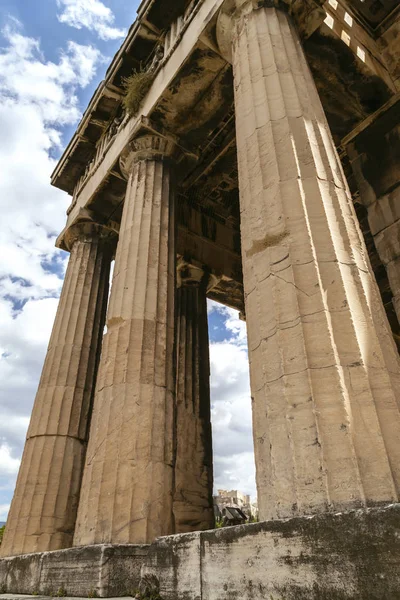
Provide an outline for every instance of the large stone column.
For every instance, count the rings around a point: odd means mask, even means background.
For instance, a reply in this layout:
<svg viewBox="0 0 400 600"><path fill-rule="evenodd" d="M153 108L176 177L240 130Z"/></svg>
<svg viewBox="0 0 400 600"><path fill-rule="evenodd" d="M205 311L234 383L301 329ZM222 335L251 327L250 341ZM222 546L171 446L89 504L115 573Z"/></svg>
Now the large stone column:
<svg viewBox="0 0 400 600"><path fill-rule="evenodd" d="M400 323L400 94L396 95L374 115L364 122L343 141L351 162L360 193L360 199L368 211L368 219L370 227L379 256L386 268L389 282L393 295L393 304Z"/></svg>
<svg viewBox="0 0 400 600"><path fill-rule="evenodd" d="M155 135L145 135L132 142L121 162L123 172L129 177L122 219L107 320L107 328L101 360L74 542L76 546L103 542L116 543L146 543L158 536L172 533L174 529L172 503L174 449L173 436L174 427L175 365L174 355L175 265L176 261L175 242L174 194L170 162L175 148L173 143Z"/></svg>
<svg viewBox="0 0 400 600"><path fill-rule="evenodd" d="M219 28L220 44L226 47L228 37L232 44L241 212L242 253L251 378L258 498L261 520L399 501L400 467L399 359L371 269L348 189L318 94L295 27L286 11L243 0L227 3Z"/></svg>
<svg viewBox="0 0 400 600"><path fill-rule="evenodd" d="M66 548L72 545L90 419L97 367L101 348L109 287L110 265L115 245L113 232L92 223L84 223L73 226L67 233L64 241L71 253L54 325L33 410L18 478L0 554L5 556Z"/></svg>
<svg viewBox="0 0 400 600"><path fill-rule="evenodd" d="M207 306L206 294L208 277L203 270L192 265L182 264L178 270L177 315L177 365L176 398L177 407L176 420L176 454L173 508L175 521L175 533L181 533L214 528L213 497L213 467L211 425L209 348Z"/></svg>

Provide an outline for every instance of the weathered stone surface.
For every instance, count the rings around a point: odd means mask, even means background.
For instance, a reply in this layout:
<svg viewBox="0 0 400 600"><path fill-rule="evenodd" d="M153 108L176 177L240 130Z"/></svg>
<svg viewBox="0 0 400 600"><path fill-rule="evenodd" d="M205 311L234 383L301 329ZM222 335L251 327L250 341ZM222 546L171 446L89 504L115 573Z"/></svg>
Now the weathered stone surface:
<svg viewBox="0 0 400 600"><path fill-rule="evenodd" d="M112 232L90 222L75 226L69 234L71 254L54 326L34 406L15 492L7 522L7 526L0 552L1 556L7 556L68 547L72 542L82 474L97 367L101 347L108 293L110 264L114 249Z"/></svg>
<svg viewBox="0 0 400 600"><path fill-rule="evenodd" d="M35 593L39 590L40 582L41 560L42 554L34 554L17 556L10 559L4 559L0 560L0 589L3 591L9 591L17 593L22 593L31 594Z"/></svg>
<svg viewBox="0 0 400 600"><path fill-rule="evenodd" d="M59 551L32 554L0 560L0 589L8 594L16 593L23 594L41 594L45 596L69 595L75 597L94 597L133 596L140 585L140 569L147 554L148 546L142 545L96 545L79 548L71 548Z"/></svg>
<svg viewBox="0 0 400 600"><path fill-rule="evenodd" d="M134 596L139 587L141 576L141 567L147 555L148 549L148 545L110 545L105 547L102 555L100 585L101 595L107 597L111 594L117 596Z"/></svg>
<svg viewBox="0 0 400 600"><path fill-rule="evenodd" d="M154 544L150 545L148 556L142 568L142 576L156 576L160 584L160 596L166 600L202 600L202 553L201 540L202 532L196 532L159 538Z"/></svg>
<svg viewBox="0 0 400 600"><path fill-rule="evenodd" d="M400 505L393 505L386 508L363 510L333 515L324 515L266 522L159 539L151 547L141 574L155 575L160 583L160 593L163 600L364 600L398 600L400 594Z"/></svg>
<svg viewBox="0 0 400 600"><path fill-rule="evenodd" d="M390 286L393 294L393 303L400 323L400 159L400 93L395 96L372 117L349 136L344 141L359 188L361 202L368 208L368 219L370 227L380 259L386 268Z"/></svg>
<svg viewBox="0 0 400 600"><path fill-rule="evenodd" d="M296 31L285 13L271 8L261 8L236 14L232 21L237 141L240 191L242 252L252 394L257 486L260 517L266 519L397 501L400 487L400 464L399 359L372 273L347 186L322 107Z"/></svg>
<svg viewBox="0 0 400 600"><path fill-rule="evenodd" d="M178 271L176 348L177 352L176 402L176 450L173 505L175 525L174 533L184 533L192 531L214 528L212 446L211 427L209 345L206 296L208 276L202 270L192 266L182 264Z"/></svg>
<svg viewBox="0 0 400 600"><path fill-rule="evenodd" d="M100 545L10 558L0 561L0 586L5 599L15 592L50 596L62 593L72 597L108 597L133 595L143 581L157 581L163 600L322 600L397 600L400 596L400 505L335 514L273 521L209 531L170 536L157 539L151 546L118 546ZM9 575L4 576L4 564Z"/></svg>
<svg viewBox="0 0 400 600"><path fill-rule="evenodd" d="M383 33L378 40L378 45L382 53L382 57L387 65L395 83L397 90L400 90L400 20L395 20Z"/></svg>
<svg viewBox="0 0 400 600"><path fill-rule="evenodd" d="M3 600L52 600L55 596L34 595L16 594L11 594L5 593L7 594L0 594L0 598ZM87 600L87 596L83 597L73 597L77 600ZM122 600L122 598L116 597L115 598L111 598L108 600ZM72 596L64 596L65 600L68 600Z"/></svg>
<svg viewBox="0 0 400 600"><path fill-rule="evenodd" d="M143 543L173 531L172 511L174 399L175 394L174 327L175 264L176 260L174 209L174 191L168 157L175 150L169 142L155 136L144 136L135 141L131 153L125 156L123 167L130 173L116 257L107 321L107 332L104 342L94 403L94 409L74 540L76 546L106 542L119 543Z"/></svg>

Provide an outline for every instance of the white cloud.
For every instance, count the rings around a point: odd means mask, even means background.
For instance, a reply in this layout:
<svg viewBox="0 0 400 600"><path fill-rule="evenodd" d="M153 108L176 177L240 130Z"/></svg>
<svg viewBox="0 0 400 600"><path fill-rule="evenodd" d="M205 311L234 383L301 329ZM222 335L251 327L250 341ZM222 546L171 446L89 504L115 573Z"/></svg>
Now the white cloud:
<svg viewBox="0 0 400 600"><path fill-rule="evenodd" d="M102 58L98 50L90 46L82 46L70 41L65 51L61 52L59 63L46 62L41 53L38 41L24 36L14 24L13 28L7 27L3 32L7 46L0 50L0 161L2 165L0 179L0 209L1 213L0 250L0 294L4 297L10 296L19 300L49 296L57 296L62 282L55 272L62 276L64 255L54 248L55 237L63 227L65 220L65 210L69 202L67 194L49 186L50 175L56 163L50 155L60 151L61 143L60 125L72 124L79 119L77 88L86 86L94 76L96 68Z"/></svg>
<svg viewBox="0 0 400 600"><path fill-rule="evenodd" d="M237 310L233 309L211 300L208 300L207 305L207 309L209 316L212 312L216 312L224 317L224 326L229 334L230 342L247 349L247 332L246 323L239 318L239 313Z"/></svg>
<svg viewBox="0 0 400 600"><path fill-rule="evenodd" d="M0 461L2 470L0 474L7 474L16 475L18 471L20 461L11 457L10 448L6 445L2 445L0 448Z"/></svg>
<svg viewBox="0 0 400 600"><path fill-rule="evenodd" d="M5 522L7 518L8 513L10 506L10 504L0 504L0 521Z"/></svg>
<svg viewBox="0 0 400 600"><path fill-rule="evenodd" d="M114 15L110 8L108 7L99 0L57 0L57 5L63 10L58 16L59 21L77 29L86 28L97 33L101 40L111 40L125 37L127 30L119 29L113 26L115 19Z"/></svg>
<svg viewBox="0 0 400 600"><path fill-rule="evenodd" d="M246 324L239 319L238 312L214 302L208 301L208 313L216 312L221 316L222 324L218 329L225 329L225 341L210 343L211 389L214 463L214 488L237 489L256 497L252 427L251 398L250 390Z"/></svg>
<svg viewBox="0 0 400 600"><path fill-rule="evenodd" d="M65 211L70 201L66 194L50 186L50 175L56 164L55 155L60 153L62 131L61 127L74 124L80 117L78 89L89 84L103 58L96 48L71 42L61 51L57 62L47 61L42 54L39 41L24 35L20 24L14 20L2 31L3 43L0 49L0 212L1 216L0 233L0 521L7 508L18 467L30 414L54 317L66 264L66 254L54 248L55 238L65 224Z"/></svg>
<svg viewBox="0 0 400 600"><path fill-rule="evenodd" d="M251 495L252 499L256 499L255 475L254 456L253 451L237 453L229 457L214 456L214 465L215 489L223 489L230 490L235 489Z"/></svg>
<svg viewBox="0 0 400 600"><path fill-rule="evenodd" d="M4 443L0 443L0 495L5 498L10 497L15 485L16 480L20 463L20 459L12 456L10 447ZM6 519L9 508L9 503L0 503L0 521L5 521Z"/></svg>

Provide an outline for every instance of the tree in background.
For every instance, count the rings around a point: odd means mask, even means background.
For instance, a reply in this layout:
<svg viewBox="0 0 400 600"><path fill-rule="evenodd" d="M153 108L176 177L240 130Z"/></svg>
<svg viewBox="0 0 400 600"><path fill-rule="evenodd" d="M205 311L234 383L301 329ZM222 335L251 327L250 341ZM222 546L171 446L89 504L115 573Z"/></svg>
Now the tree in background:
<svg viewBox="0 0 400 600"><path fill-rule="evenodd" d="M1 545L4 532L5 528L5 526L1 526L3 527L0 527L0 545Z"/></svg>

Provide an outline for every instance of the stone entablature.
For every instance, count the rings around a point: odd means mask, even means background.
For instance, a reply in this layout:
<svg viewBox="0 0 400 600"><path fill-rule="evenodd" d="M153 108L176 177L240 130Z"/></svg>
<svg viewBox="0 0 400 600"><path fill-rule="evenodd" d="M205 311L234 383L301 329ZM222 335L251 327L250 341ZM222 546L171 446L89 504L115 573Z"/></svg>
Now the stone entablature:
<svg viewBox="0 0 400 600"><path fill-rule="evenodd" d="M92 173L108 149L110 139L115 131L112 124L123 94L119 73L129 58L132 69L141 65L151 64L154 47L161 45L164 49L164 56L155 73L163 67L164 78L169 70L168 63L183 41L184 35L193 20L197 22L197 27L192 28L208 42L207 23L218 10L222 2L218 0L201 0L197 2L191 2L174 21L159 29L148 20L148 2L139 9L139 18L130 31L127 38L108 71L106 80L101 84L84 116L76 134L61 160L53 175L53 183L76 196L88 177L88 173L81 175L82 179L71 181L72 185L66 181L66 173L70 168L69 163L75 169L81 161L85 171L88 167L87 152L82 155L82 159L78 158L80 145L89 144L88 150L93 153L89 169ZM326 12L339 20L348 34L348 25L342 18L347 10L354 23L351 33L360 39L361 49L365 50L367 67L384 80L387 85L393 85L393 81L385 68L378 49L374 40L362 21L358 20L358 14L342 0L339 0L337 9L332 7L327 0L324 5ZM322 0L309 0L305 6L303 2L290 2L290 9L298 20L299 25L307 36L322 25L324 14L317 8L323 4ZM156 80L153 87L158 88L158 98L163 95L163 86L159 87ZM210 8L208 19L204 22L205 8ZM207 24L199 34L199 21ZM146 101L142 113L151 116L151 111L146 113ZM151 50L143 50L146 45L150 44ZM191 33L192 40L199 39ZM358 46L353 48L356 55ZM161 38L159 32L165 30ZM117 123L121 117L116 116ZM341 34L334 26L336 33ZM76 153L78 161L74 159ZM90 143L93 149L89 150ZM140 59L135 57L135 52ZM129 75L129 70L124 72ZM111 117L108 121L107 114ZM101 112L101 118L97 115ZM108 131L103 135L104 130Z"/></svg>
<svg viewBox="0 0 400 600"><path fill-rule="evenodd" d="M141 64L152 65L156 48L165 48L164 34L157 33L162 19L169 19L167 14L157 16L156 3L143 3L139 11L139 17L108 71L106 81L99 87L73 141L73 151L69 147L53 175L54 184L69 190L63 183L66 174L79 167L79 160L83 160L85 173L75 182L72 203L68 211L67 227L79 219L83 209L94 213L97 218L106 222L110 214L118 213L125 193L125 184L119 166L119 158L124 148L140 129L145 115L149 123L154 119L155 130L164 129L179 139L192 154L181 167L180 174L187 173L186 180L180 182L186 197L198 192L194 187L192 174L202 170L204 176L215 162L213 154L202 163L206 148L193 142L189 132L192 119L196 117L196 97L204 98L205 112L221 111L217 103L219 96L227 102L227 78L229 74L218 61L218 49L215 44L215 22L221 1L200 0L194 3L183 3L174 19L165 21L165 30L170 31L167 54L156 65L154 82L142 105L141 113L137 118L121 113L122 90L121 85L122 72L125 76ZM337 13L347 28L344 18L346 10L353 17L351 51L342 40L337 40L341 53L354 52L359 81L352 84L356 96L353 103L348 97L344 102L343 83L336 84L334 79L340 76L335 65L322 66L319 47L315 47L314 39L320 39L326 45L335 34L323 21L324 13L321 9L321 2L310 0L306 3L290 2L290 10L296 17L296 22L310 34L316 27L319 38L311 36L311 63L314 69L323 69L319 84L319 72L315 73L320 93L325 94L327 116L339 130L334 135L337 142L349 131L356 122L368 116L369 105L374 109L381 98L386 101L394 84L379 55L372 33L363 25L357 14L341 0L336 8L326 1L323 10ZM220 170L219 178L224 180L216 191L211 191L217 200L207 198L207 218L209 222L207 243L212 245L212 230L224 224L231 239L227 246L241 249L234 240L238 238L238 219L225 211L221 215L217 214L225 200L220 197L229 186L234 194L238 174L231 175ZM201 199L197 204L181 202L179 207L181 233L178 237L178 252L188 243L197 249L195 259L202 262L200 247L195 240L200 236L205 239L201 229L188 230L185 211L191 210L191 223L205 218L197 211L203 212ZM235 274L232 279L230 264L238 261L232 256L224 260L225 273L216 262L211 268L221 276L229 276L228 284L221 278L221 286L214 291L215 298L234 294L235 298L228 302L243 311L243 301L239 301L241 282L240 268L233 267ZM195 85L188 79L182 78L182 70L188 72L191 61L194 72L218 71L222 74L211 81L204 77L197 77ZM81 147L94 135L93 142L96 146L95 154L89 161L85 158L77 160ZM359 95L365 93L367 80L378 76L381 83L379 92L372 95L368 94L360 101ZM235 159L234 129L221 154L229 154ZM200 135L209 136L209 124L205 122L196 126ZM357 54L359 48L366 51L365 63ZM334 69L329 79L325 76L328 68ZM353 43L358 35L363 43ZM336 113L342 111L343 117L338 118ZM230 203L231 207L237 206L237 201ZM186 92L192 87L193 95Z"/></svg>

